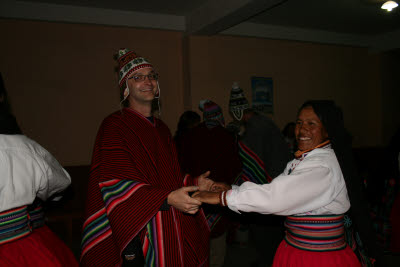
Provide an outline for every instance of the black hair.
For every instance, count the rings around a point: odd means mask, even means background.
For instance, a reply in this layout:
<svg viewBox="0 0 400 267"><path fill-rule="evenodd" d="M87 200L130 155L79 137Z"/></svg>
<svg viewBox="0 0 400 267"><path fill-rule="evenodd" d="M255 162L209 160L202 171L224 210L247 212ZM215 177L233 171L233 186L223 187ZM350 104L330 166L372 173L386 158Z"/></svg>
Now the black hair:
<svg viewBox="0 0 400 267"><path fill-rule="evenodd" d="M315 113L318 117L323 125L328 134L328 137L331 141L335 150L335 146L351 146L351 136L345 128L344 124L344 120L342 110L336 105L334 101L330 100L309 100L304 103L299 110L299 112L306 107L312 107Z"/></svg>
<svg viewBox="0 0 400 267"><path fill-rule="evenodd" d="M22 132L15 118L11 112L11 109L9 104L7 92L4 85L3 79L1 73L0 74L0 134L22 134Z"/></svg>

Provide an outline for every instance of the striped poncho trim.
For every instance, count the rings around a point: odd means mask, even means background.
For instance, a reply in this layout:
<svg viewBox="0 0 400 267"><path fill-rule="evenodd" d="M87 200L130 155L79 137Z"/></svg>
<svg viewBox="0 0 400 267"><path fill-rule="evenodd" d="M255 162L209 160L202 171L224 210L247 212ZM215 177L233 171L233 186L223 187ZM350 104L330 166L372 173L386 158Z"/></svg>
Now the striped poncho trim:
<svg viewBox="0 0 400 267"><path fill-rule="evenodd" d="M344 249L346 245L344 233L344 226L343 215L316 215L312 216L288 216L285 222L286 230L287 228L285 239L287 243L299 249L310 251L316 251L320 252L329 251L334 251Z"/></svg>
<svg viewBox="0 0 400 267"><path fill-rule="evenodd" d="M273 179L266 173L265 166L263 162L251 149L241 142L238 143L239 150L239 154L242 164L242 172L235 178L234 183L235 185L239 185L246 181L250 181L257 184L265 184L270 183ZM208 226L210 227L211 231L222 217L216 212L215 214L208 214L207 218Z"/></svg>
<svg viewBox="0 0 400 267"><path fill-rule="evenodd" d="M243 143L239 141L238 147L239 145L239 155L241 159L243 167L242 168L243 170L242 175L235 180L235 184L240 184L246 181L250 181L258 184L262 184L271 183L272 179L265 170L265 166L263 161L248 147Z"/></svg>
<svg viewBox="0 0 400 267"><path fill-rule="evenodd" d="M83 229L83 236L81 246L82 247L81 258L91 249L102 242L104 240L112 234L108 218L106 212L105 207L95 213L91 216L84 222Z"/></svg>
<svg viewBox="0 0 400 267"><path fill-rule="evenodd" d="M92 248L103 241L106 238L112 234L107 214L111 213L114 208L119 204L123 202L131 196L136 191L145 184L129 180L123 180L115 179L100 183L100 188L106 207L98 211L86 220L83 226L82 253L81 258Z"/></svg>
<svg viewBox="0 0 400 267"><path fill-rule="evenodd" d="M208 225L211 230L214 229L215 226L219 221L221 219L221 215L218 213L211 213L206 216L206 217Z"/></svg>
<svg viewBox="0 0 400 267"><path fill-rule="evenodd" d="M162 212L158 212L156 216L146 225L146 230L147 230L145 238L143 244L143 251L147 266L158 266L162 267L165 266L165 251L163 245L162 247L163 241L162 214Z"/></svg>

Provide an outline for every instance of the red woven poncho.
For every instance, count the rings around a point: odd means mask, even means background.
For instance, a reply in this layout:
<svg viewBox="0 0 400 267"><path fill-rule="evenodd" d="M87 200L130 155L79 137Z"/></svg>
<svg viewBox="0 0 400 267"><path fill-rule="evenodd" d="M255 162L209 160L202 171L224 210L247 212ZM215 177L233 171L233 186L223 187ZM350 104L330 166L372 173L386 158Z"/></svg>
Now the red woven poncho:
<svg viewBox="0 0 400 267"><path fill-rule="evenodd" d="M195 215L185 214L171 207L166 211L160 211L160 208L170 192L183 186L193 184L192 178L182 176L169 129L161 120L155 119L153 123L131 109L126 108L121 111L115 112L104 120L99 130L94 149L88 192L85 221L83 228L83 234L81 264L85 266L117 266L121 264L121 253L127 245L135 236L139 235L142 241L144 254L147 264L151 266L198 266L208 262L209 245L208 244L209 230L202 210Z"/></svg>

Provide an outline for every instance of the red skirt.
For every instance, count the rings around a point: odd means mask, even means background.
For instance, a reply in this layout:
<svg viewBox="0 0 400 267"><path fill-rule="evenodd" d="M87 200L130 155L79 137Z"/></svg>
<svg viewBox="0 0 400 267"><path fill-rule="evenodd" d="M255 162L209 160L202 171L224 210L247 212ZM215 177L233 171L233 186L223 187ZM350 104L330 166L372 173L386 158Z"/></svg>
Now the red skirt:
<svg viewBox="0 0 400 267"><path fill-rule="evenodd" d="M273 267L339 267L362 267L356 256L349 246L344 249L335 251L323 252L318 252L303 250L294 247L289 245L284 239L279 246L275 255L273 263Z"/></svg>
<svg viewBox="0 0 400 267"><path fill-rule="evenodd" d="M77 261L70 249L46 226L41 227L33 230L33 232L22 238L11 242L0 245L0 266L10 266L17 267L21 266L38 267L60 267L64 266L72 267L79 266Z"/></svg>

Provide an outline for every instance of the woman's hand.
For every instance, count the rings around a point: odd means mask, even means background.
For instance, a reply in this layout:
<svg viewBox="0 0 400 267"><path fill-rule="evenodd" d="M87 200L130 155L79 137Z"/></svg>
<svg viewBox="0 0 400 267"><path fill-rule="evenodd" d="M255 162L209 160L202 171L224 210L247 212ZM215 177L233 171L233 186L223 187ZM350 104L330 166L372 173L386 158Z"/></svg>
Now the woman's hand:
<svg viewBox="0 0 400 267"><path fill-rule="evenodd" d="M211 204L219 204L220 202L219 196L220 194L219 192L201 191L200 191L193 193L192 198L193 198L200 201L204 203Z"/></svg>
<svg viewBox="0 0 400 267"><path fill-rule="evenodd" d="M231 189L232 187L232 186L225 183L219 182L215 182L212 186L210 191L214 192L218 192L227 191Z"/></svg>
<svg viewBox="0 0 400 267"><path fill-rule="evenodd" d="M197 177L197 181L199 188L200 191L211 191L213 186L215 182L212 180L208 178L210 174L210 171L208 171L204 173Z"/></svg>
<svg viewBox="0 0 400 267"><path fill-rule="evenodd" d="M231 186L227 184L220 182L216 182L209 178L208 178L210 174L210 171L208 171L204 173L197 177L197 182L199 187L199 191L208 191L217 192L226 191L231 189Z"/></svg>

